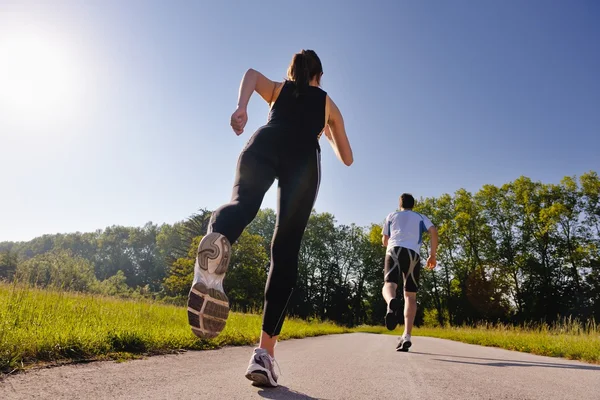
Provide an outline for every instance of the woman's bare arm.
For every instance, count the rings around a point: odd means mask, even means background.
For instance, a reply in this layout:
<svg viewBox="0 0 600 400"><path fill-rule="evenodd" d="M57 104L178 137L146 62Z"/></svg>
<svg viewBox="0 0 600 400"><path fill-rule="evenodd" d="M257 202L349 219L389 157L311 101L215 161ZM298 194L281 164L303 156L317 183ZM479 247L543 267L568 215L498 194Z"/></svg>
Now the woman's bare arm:
<svg viewBox="0 0 600 400"><path fill-rule="evenodd" d="M324 130L324 134L328 139L338 159L346 165L349 166L353 163L353 153L346 133L344 121L341 112L337 106L329 96L326 97L327 123Z"/></svg>
<svg viewBox="0 0 600 400"><path fill-rule="evenodd" d="M240 85L238 100L238 107L246 108L253 92L256 91L267 103L272 104L276 99L276 95L278 95L278 90L283 83L272 81L259 72L253 69L249 69L245 74Z"/></svg>
<svg viewBox="0 0 600 400"><path fill-rule="evenodd" d="M254 91L258 92L261 97L271 105L272 105L281 91L282 83L272 81L259 72L253 69L249 69L244 75L241 82L239 91L237 107L231 118L231 125L235 133L240 135L243 131L248 119L247 112L247 106Z"/></svg>

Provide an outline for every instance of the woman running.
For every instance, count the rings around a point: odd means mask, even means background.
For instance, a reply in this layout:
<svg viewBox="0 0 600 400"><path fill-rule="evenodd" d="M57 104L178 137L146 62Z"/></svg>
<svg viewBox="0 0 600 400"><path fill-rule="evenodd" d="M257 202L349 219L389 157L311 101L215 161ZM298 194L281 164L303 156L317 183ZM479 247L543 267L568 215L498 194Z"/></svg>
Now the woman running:
<svg viewBox="0 0 600 400"><path fill-rule="evenodd" d="M278 181L278 199L276 224L271 246L271 262L266 286L262 329L259 347L255 349L245 376L258 385L277 386L277 378L273 366L274 348L286 314L286 310L297 280L298 256L303 235L318 193L320 178L320 147L318 141L322 133L327 137L338 158L349 167L353 162L353 155L345 130L343 118L337 106L319 86L323 71L321 61L313 50L304 50L294 55L284 82L274 82L252 69L248 70L242 79L237 108L231 117L231 126L237 135L242 134L248 119L247 105L254 90L271 106L267 124L258 129L250 139L239 157L231 202L221 207L212 214L207 234L200 242L196 259L194 279L188 299L188 318L193 332L199 337L208 338L217 336L225 326L229 310L228 300L223 289L223 280L228 268L232 244L238 239L244 229L256 216L266 192L277 177Z"/></svg>

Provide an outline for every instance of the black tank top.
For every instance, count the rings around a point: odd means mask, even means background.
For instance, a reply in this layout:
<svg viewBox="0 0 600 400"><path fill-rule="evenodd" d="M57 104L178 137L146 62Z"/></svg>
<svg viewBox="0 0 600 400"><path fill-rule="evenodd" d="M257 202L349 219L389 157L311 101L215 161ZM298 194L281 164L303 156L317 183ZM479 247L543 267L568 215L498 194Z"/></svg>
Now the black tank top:
<svg viewBox="0 0 600 400"><path fill-rule="evenodd" d="M298 146L302 148L318 148L318 138L324 127L325 121L325 106L327 93L318 87L310 86L304 88L301 94L297 96L295 91L296 87L295 83L291 81L286 81L276 101L273 105L269 114L267 126L276 126L281 128L284 139L289 145Z"/></svg>

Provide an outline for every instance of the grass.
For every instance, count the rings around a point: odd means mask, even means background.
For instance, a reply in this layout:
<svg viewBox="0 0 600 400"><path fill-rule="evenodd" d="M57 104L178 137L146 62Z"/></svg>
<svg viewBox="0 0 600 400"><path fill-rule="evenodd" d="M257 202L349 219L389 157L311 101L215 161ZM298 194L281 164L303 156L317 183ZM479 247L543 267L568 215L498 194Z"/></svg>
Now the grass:
<svg viewBox="0 0 600 400"><path fill-rule="evenodd" d="M42 363L58 363L89 360L110 359L122 360L146 355L172 353L184 350L213 349L228 345L251 345L257 343L261 325L261 315L231 313L224 331L216 339L200 340L190 332L185 308L146 301L137 301L48 290L41 290L0 283L0 373L9 373ZM559 324L519 327L482 325L475 327L447 328L415 328L412 335L436 337L480 345L498 347L541 355L560 357L600 364L600 328L594 324L583 325L575 321L566 320ZM383 327L364 326L349 330L331 323L311 322L291 318L286 320L280 339L285 339L351 332L362 332L399 334L401 330L390 332Z"/></svg>
<svg viewBox="0 0 600 400"><path fill-rule="evenodd" d="M251 345L257 343L261 326L261 316L231 313L226 328L217 338L210 340L200 340L191 333L184 308L145 301L130 301L89 295L28 288L12 285L0 284L0 372L8 373L26 368L31 365L47 362L53 363L105 359L127 359L142 355L161 354L191 349L195 350L212 349L228 345ZM296 319L288 319L279 338L286 339L349 332L349 330L330 323L311 323Z"/></svg>
<svg viewBox="0 0 600 400"><path fill-rule="evenodd" d="M600 364L600 327L592 323L584 324L569 319L565 319L559 323L552 325L542 324L517 327L504 325L497 325L485 324L472 327L428 328L415 328L412 336L425 336L452 340L472 344L495 347L546 356L558 357ZM401 328L391 332L382 327L373 327L367 326L357 328L353 331L363 332L393 334L401 334Z"/></svg>

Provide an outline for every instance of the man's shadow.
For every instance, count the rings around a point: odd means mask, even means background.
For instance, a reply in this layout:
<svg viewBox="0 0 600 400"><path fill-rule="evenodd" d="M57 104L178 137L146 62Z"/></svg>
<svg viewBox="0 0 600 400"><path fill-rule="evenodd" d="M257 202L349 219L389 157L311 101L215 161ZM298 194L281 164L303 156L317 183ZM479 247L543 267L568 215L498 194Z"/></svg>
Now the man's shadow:
<svg viewBox="0 0 600 400"><path fill-rule="evenodd" d="M292 390L285 386L280 385L275 388L261 388L258 392L259 396L267 399L284 400L324 400L326 399L313 397L306 394L302 393Z"/></svg>
<svg viewBox="0 0 600 400"><path fill-rule="evenodd" d="M476 365L498 367L532 367L555 368L570 369L591 370L600 371L600 366L575 364L568 364L554 363L531 361L513 360L486 358L462 356L442 354L437 354L421 352L412 352L411 350L410 354L425 355L473 360L490 361L494 362L484 362L468 361L439 359L433 359L439 361L453 363L459 363L472 365Z"/></svg>

